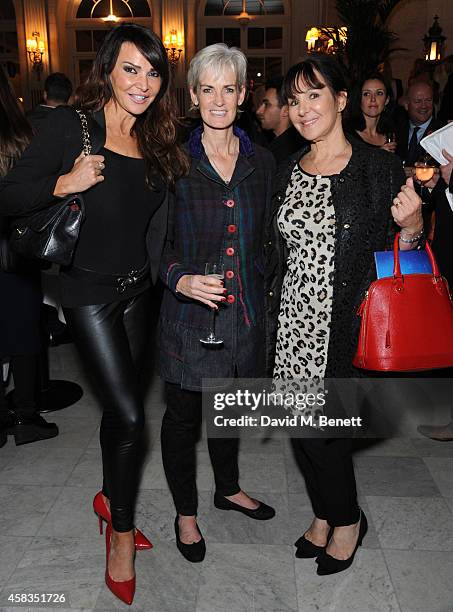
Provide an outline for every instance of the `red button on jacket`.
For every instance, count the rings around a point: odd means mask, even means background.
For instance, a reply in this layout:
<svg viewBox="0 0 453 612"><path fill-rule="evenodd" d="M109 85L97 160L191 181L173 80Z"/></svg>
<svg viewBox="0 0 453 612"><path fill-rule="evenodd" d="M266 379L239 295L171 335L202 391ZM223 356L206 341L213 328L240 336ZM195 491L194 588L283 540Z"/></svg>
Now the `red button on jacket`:
<svg viewBox="0 0 453 612"><path fill-rule="evenodd" d="M226 250L226 255L229 256L233 256L235 251L234 252L234 248L230 247L229 246Z"/></svg>
<svg viewBox="0 0 453 612"><path fill-rule="evenodd" d="M235 302L235 296L231 294L230 293L227 297L227 302L231 304Z"/></svg>
<svg viewBox="0 0 453 612"><path fill-rule="evenodd" d="M234 278L234 272L231 270L227 270L225 274L225 276L227 279L231 279Z"/></svg>
<svg viewBox="0 0 453 612"><path fill-rule="evenodd" d="M232 224L227 226L229 227L227 228L229 233L235 233L237 228L236 229L236 225Z"/></svg>
<svg viewBox="0 0 453 612"><path fill-rule="evenodd" d="M225 201L225 205L229 207L230 207L230 208L235 206L235 201L233 199L229 199Z"/></svg>

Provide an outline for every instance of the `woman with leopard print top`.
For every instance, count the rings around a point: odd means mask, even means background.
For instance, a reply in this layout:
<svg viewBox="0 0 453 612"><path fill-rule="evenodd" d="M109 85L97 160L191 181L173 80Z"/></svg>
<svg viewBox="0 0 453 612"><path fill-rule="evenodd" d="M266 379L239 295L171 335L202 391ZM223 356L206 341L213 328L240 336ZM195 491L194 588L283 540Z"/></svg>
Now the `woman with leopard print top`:
<svg viewBox="0 0 453 612"><path fill-rule="evenodd" d="M413 189L412 178L406 181L401 164L394 155L358 142L349 142L343 131L342 115L347 99L347 88L342 69L332 56L312 54L307 60L292 67L284 79L283 93L288 102L290 119L300 134L311 144L300 151L279 170L279 187L274 195L268 227L266 268L267 304L267 349L268 371L277 384L293 379L351 378L355 376L352 361L357 343L359 324L356 309L374 276L373 252L385 249L392 243L396 223L403 229L399 247L404 250L416 247L422 231L421 201ZM356 486L351 454L352 439L325 437L322 431L312 430L316 437L292 439L292 443L298 464L304 476L315 516L309 528L296 543L298 558L317 558L318 574L323 575L339 572L350 566L367 529L366 517L357 504Z"/></svg>

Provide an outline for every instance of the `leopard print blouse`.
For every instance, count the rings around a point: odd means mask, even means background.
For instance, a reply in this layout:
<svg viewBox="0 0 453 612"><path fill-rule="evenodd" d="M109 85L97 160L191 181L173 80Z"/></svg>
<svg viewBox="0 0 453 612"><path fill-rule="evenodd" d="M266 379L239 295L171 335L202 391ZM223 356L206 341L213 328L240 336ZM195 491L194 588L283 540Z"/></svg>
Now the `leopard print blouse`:
<svg viewBox="0 0 453 612"><path fill-rule="evenodd" d="M277 224L289 250L286 275L283 283L278 324L274 380L296 378L319 379L324 377L327 362L332 306L335 244L335 214L331 194L331 178L306 174L296 163L287 187L285 199L277 214Z"/></svg>

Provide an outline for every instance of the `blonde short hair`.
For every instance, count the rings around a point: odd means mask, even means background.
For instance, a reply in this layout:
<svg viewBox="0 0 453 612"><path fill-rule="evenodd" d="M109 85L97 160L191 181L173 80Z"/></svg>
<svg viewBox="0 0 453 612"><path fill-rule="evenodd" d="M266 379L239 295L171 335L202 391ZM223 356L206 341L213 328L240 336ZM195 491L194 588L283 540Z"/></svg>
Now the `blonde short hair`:
<svg viewBox="0 0 453 612"><path fill-rule="evenodd" d="M220 75L226 68L232 68L235 74L237 87L241 89L246 85L247 75L247 61L243 52L235 47L230 48L223 43L218 43L206 47L200 50L193 58L190 63L187 78L189 88L196 92L199 86L202 73L208 70L213 70L216 75Z"/></svg>

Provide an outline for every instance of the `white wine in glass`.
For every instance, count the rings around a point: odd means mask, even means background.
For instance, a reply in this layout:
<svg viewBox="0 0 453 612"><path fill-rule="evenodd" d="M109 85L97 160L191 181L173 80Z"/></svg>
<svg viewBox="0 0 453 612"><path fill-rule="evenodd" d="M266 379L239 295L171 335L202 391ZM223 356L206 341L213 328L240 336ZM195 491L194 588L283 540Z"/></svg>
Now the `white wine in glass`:
<svg viewBox="0 0 453 612"><path fill-rule="evenodd" d="M205 338L200 340L201 344L214 346L223 344L223 340L216 337L215 334L215 317L217 312L217 308L212 308L211 317L211 327L209 335ZM211 276L218 279L223 280L224 278L224 263L205 263L205 276Z"/></svg>
<svg viewBox="0 0 453 612"><path fill-rule="evenodd" d="M420 197L421 194L421 187L431 180L433 178L435 171L435 167L433 161L428 157L424 157L420 160L415 162L414 166L415 170L415 177L414 186L415 190Z"/></svg>

